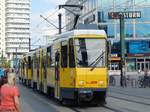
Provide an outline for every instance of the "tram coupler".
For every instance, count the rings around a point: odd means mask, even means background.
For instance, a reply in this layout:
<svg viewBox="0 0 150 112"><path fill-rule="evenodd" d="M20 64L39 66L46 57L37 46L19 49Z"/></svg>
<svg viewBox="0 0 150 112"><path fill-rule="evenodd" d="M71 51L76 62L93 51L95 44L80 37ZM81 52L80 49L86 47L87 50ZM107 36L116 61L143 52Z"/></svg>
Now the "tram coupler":
<svg viewBox="0 0 150 112"><path fill-rule="evenodd" d="M93 91L91 90L86 90L82 89L84 90L79 90L78 95L79 100L82 101L91 101L93 98Z"/></svg>

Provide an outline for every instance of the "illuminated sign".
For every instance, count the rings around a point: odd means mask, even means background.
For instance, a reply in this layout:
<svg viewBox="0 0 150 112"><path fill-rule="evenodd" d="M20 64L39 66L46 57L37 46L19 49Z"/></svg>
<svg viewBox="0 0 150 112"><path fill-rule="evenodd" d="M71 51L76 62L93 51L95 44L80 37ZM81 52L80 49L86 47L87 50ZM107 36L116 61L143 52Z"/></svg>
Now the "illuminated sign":
<svg viewBox="0 0 150 112"><path fill-rule="evenodd" d="M111 54L111 57L118 57L118 54Z"/></svg>
<svg viewBox="0 0 150 112"><path fill-rule="evenodd" d="M132 41L130 42L129 43L129 54L141 54L150 53L149 42L150 41Z"/></svg>
<svg viewBox="0 0 150 112"><path fill-rule="evenodd" d="M141 11L130 11L126 12L109 12L108 14L108 18L111 19L119 19L121 15L123 15L125 19L130 19L141 18Z"/></svg>

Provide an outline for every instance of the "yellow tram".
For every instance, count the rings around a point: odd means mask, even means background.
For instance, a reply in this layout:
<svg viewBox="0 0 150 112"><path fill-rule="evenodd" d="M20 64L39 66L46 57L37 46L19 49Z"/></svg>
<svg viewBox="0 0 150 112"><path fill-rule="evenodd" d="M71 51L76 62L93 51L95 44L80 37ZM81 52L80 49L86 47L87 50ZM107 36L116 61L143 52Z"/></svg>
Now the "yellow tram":
<svg viewBox="0 0 150 112"><path fill-rule="evenodd" d="M20 64L20 70L19 79L22 80L23 83L28 86L31 86L32 76L33 78L32 74L33 76L32 71L33 73L33 67L32 69L33 65L32 66L33 62L32 60L33 60L32 52L29 52L31 53L26 53L28 54L24 55L22 59L21 58L19 62Z"/></svg>
<svg viewBox="0 0 150 112"><path fill-rule="evenodd" d="M108 69L107 65L108 61L107 52L107 37L105 31L101 30L90 30L83 29L81 30L75 30L64 33L56 36L56 38L52 44L46 46L26 55L24 58L26 58L25 65L27 66L22 65L21 71L23 75L19 76L27 76L27 80L30 81L31 79L31 87L40 91L46 94L54 97L61 101L68 100L73 100L78 102L104 102L106 97L108 85ZM25 70L26 71L26 67L28 72L23 72ZM23 65L22 61L20 61Z"/></svg>

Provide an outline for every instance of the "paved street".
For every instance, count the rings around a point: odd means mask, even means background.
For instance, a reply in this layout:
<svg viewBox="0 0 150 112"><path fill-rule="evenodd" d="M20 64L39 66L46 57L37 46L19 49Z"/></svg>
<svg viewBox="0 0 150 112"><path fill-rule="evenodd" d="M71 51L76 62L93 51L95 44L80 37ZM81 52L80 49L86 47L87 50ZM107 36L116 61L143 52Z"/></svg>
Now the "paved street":
<svg viewBox="0 0 150 112"><path fill-rule="evenodd" d="M110 87L109 90L107 101L107 105L103 106L86 106L78 107L80 106L70 107L66 107L59 104L60 103L54 100L55 99L50 99L45 96L34 91L33 90L22 85L19 85L21 94L21 104L22 112L142 112L146 111L148 112L150 109L150 95L149 97L150 92L150 88L128 88L114 87Z"/></svg>
<svg viewBox="0 0 150 112"><path fill-rule="evenodd" d="M40 94L36 92L31 89L24 87L26 86L20 85L19 84L21 96L21 106L22 112L66 112L66 111L70 112L72 111L68 110L68 108L63 107L59 105L60 104L53 100L52 101L43 95Z"/></svg>

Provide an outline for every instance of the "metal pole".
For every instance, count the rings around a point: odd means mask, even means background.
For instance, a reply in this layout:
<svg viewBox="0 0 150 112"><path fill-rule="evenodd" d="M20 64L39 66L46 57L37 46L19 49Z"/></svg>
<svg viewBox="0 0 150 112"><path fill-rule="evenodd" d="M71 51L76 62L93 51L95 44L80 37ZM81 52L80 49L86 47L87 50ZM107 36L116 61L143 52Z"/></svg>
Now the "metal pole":
<svg viewBox="0 0 150 112"><path fill-rule="evenodd" d="M109 58L108 56L109 60L108 59L109 63L110 69L111 71L111 45L114 45L112 44L111 43L111 39L109 42Z"/></svg>
<svg viewBox="0 0 150 112"><path fill-rule="evenodd" d="M2 54L1 59L2 65L3 67L3 51L2 49Z"/></svg>
<svg viewBox="0 0 150 112"><path fill-rule="evenodd" d="M3 49L2 51L2 60L3 58Z"/></svg>
<svg viewBox="0 0 150 112"><path fill-rule="evenodd" d="M31 38L29 38L29 53L31 49Z"/></svg>
<svg viewBox="0 0 150 112"><path fill-rule="evenodd" d="M61 32L62 26L62 14L60 12L58 16L59 22L59 34L61 34L62 30Z"/></svg>
<svg viewBox="0 0 150 112"><path fill-rule="evenodd" d="M17 46L16 49L16 54L15 65L15 71L17 67Z"/></svg>
<svg viewBox="0 0 150 112"><path fill-rule="evenodd" d="M133 19L133 38L136 38L136 21L137 20ZM134 12L135 10L135 0L132 0L132 6Z"/></svg>
<svg viewBox="0 0 150 112"><path fill-rule="evenodd" d="M120 38L121 52L121 71L120 84L123 88L124 84L123 82L126 80L124 80L125 70L125 37L124 32L125 28L124 21L125 23L124 18L124 16L122 15L120 15Z"/></svg>
<svg viewBox="0 0 150 112"><path fill-rule="evenodd" d="M114 37L116 40L117 36L117 26L115 18L113 21L114 21ZM113 10L115 13L116 10L116 6L115 8L116 4L116 0L113 0Z"/></svg>
<svg viewBox="0 0 150 112"><path fill-rule="evenodd" d="M17 46L16 48L16 60L17 58Z"/></svg>

